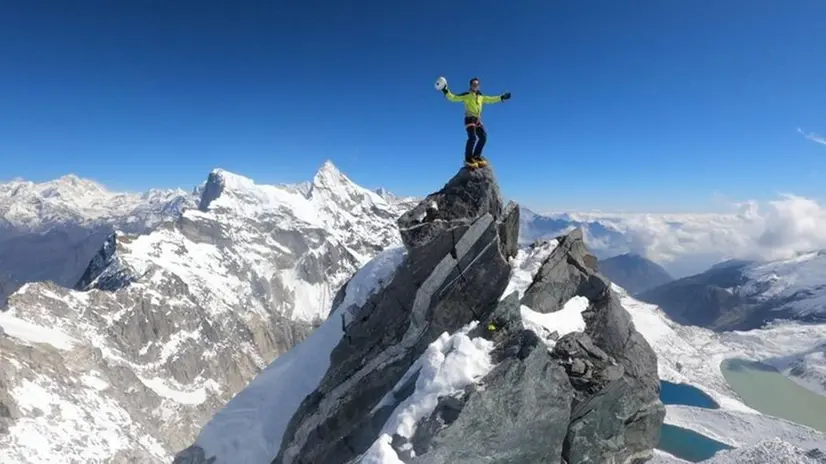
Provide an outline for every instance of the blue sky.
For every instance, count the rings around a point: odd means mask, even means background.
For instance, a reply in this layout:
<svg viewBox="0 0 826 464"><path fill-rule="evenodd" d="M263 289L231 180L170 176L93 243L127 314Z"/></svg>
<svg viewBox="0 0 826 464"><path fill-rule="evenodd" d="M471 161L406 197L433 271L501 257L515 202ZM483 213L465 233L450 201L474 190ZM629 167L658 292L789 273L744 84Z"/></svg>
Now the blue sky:
<svg viewBox="0 0 826 464"><path fill-rule="evenodd" d="M785 191L824 200L826 145L807 139L796 130L826 134L826 2L819 0L778 1L552 1L334 2L313 0L298 2L113 2L75 1L6 2L0 15L0 179L19 177L40 181L72 172L118 189L139 190L151 187L193 187L217 166L272 184L307 179L328 157L358 183L371 187L383 186L402 194L424 194L440 187L461 164L464 140L461 105L445 101L432 85L437 76L445 76L455 91L465 90L469 77L480 76L485 93L513 92L513 100L484 109L489 138L485 153L495 168L505 194L534 208L559 210L700 211L715 209L719 198L765 200Z"/></svg>

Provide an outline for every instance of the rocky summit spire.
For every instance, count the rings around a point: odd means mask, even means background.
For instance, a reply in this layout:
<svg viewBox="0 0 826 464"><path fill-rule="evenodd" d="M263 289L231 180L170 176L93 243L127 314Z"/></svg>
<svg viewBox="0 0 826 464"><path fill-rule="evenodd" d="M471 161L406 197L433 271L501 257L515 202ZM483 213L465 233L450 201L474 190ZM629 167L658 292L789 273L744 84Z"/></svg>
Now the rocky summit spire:
<svg viewBox="0 0 826 464"><path fill-rule="evenodd" d="M469 224L487 213L494 219L499 219L503 211L503 202L495 176L490 168L471 170L463 167L442 189L429 195L417 206L400 217L398 223L404 244L410 249L427 244L435 237L459 224Z"/></svg>
<svg viewBox="0 0 826 464"><path fill-rule="evenodd" d="M401 462L415 464L443 463L638 462L650 458L666 411L658 398L657 357L635 328L585 247L579 232L518 251L519 209L515 202L504 205L491 169L461 170L441 189L431 194L398 219L403 246L387 249L353 276L336 296L332 315L305 341L274 362L205 426L196 443L177 455L175 464L221 464L233 462L316 463ZM526 255L535 256L530 277L523 276L511 266ZM551 330L535 321L566 321Z"/></svg>

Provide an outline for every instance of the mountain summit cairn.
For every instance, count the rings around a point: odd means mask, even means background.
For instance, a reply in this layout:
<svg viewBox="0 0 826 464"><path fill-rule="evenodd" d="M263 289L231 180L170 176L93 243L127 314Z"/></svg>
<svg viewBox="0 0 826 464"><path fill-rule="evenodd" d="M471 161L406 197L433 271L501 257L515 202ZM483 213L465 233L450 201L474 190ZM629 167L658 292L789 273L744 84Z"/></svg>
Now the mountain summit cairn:
<svg viewBox="0 0 826 464"><path fill-rule="evenodd" d="M195 444L178 454L174 464L273 463L480 463L641 462L652 456L666 411L659 399L656 356L612 291L609 282L596 271L596 259L586 251L580 231L518 250L519 208L514 202L504 205L491 169L474 170L462 169L440 190L431 194L397 219L404 246L388 247L359 270L338 292L329 318L304 341L274 361L204 427Z"/></svg>

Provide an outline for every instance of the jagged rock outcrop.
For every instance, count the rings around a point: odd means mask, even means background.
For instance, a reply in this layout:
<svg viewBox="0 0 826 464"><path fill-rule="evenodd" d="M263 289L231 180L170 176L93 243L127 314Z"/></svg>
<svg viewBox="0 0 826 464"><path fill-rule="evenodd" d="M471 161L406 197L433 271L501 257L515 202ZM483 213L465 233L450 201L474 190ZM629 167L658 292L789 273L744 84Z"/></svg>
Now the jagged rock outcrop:
<svg viewBox="0 0 826 464"><path fill-rule="evenodd" d="M519 312L519 300L515 292L502 300L497 308L479 327L477 334L491 339L497 344L491 355L498 367L479 382L485 387L464 396L450 408L455 422L441 421L442 433L432 433L434 418L430 418L418 433L417 442L430 441L429 448L418 444L417 453L427 453L410 462L423 463L484 462L567 463L590 462L641 462L649 457L658 440L665 409L659 398L656 356L650 346L634 328L629 315L611 291L607 281L595 271L596 262L583 246L581 233L575 231L558 239L559 244L546 260L520 303L557 311L574 296L587 296L591 303L582 315L586 325L585 331L569 333L558 340L549 356L538 336L526 329ZM500 372L514 369L527 374L501 381ZM493 414L491 402L498 400L509 406ZM555 379L553 391L547 383L547 376ZM523 398L526 390L538 396ZM523 409L532 411L527 417L521 416ZM496 331L483 330L491 323ZM436 439L420 435L436 435Z"/></svg>
<svg viewBox="0 0 826 464"><path fill-rule="evenodd" d="M115 231L106 240L87 266L86 270L74 287L77 290L83 291L95 288L102 290L113 291L125 287L130 283L136 281L139 276L134 275L119 259L118 246L130 241L129 237Z"/></svg>
<svg viewBox="0 0 826 464"><path fill-rule="evenodd" d="M326 338L340 332L340 339L325 349L321 358L330 362L313 380L274 376L295 372L301 358L270 366L272 372L212 422L197 443L177 455L175 464L246 462L337 464L373 463L380 456L396 457L406 463L426 464L481 463L637 463L651 457L666 410L659 399L656 357L610 289L609 282L596 271L596 260L586 249L577 230L532 250L543 255L540 268L524 286L503 295L512 278L511 261L517 253L519 210L514 203L503 205L492 170L462 170L442 189L430 195L397 221L407 253L392 273L362 304L348 303L349 283L335 296L333 316L318 329ZM433 379L450 367L447 358L473 363L477 379L457 381L458 390L432 392L449 379ZM572 332L567 324L538 330L532 315L559 312L582 319L582 330ZM289 382L314 383L289 406L278 407L279 398L261 399L268 391L287 392ZM323 343L316 340L295 354L318 362ZM253 416L248 411L255 406L289 417L288 421ZM254 431L248 436L238 431L237 423ZM446 372L449 378L461 378L468 373Z"/></svg>
<svg viewBox="0 0 826 464"><path fill-rule="evenodd" d="M428 448L420 447L415 452L420 455L409 461L415 463L476 463L481 462L504 463L559 463L564 450L563 446L571 411L572 388L564 369L554 361L534 333L524 329L509 340L509 348L494 370L483 379L484 389L473 389L462 408L454 406L455 422L444 422L444 427L430 443Z"/></svg>
<svg viewBox="0 0 826 464"><path fill-rule="evenodd" d="M547 313L557 311L572 297L578 295L585 296L590 300L605 290L610 285L604 278L596 272L596 258L587 251L584 244L581 229L576 229L567 235L560 238L558 245L543 265L532 283L525 292L522 303L540 313Z"/></svg>
<svg viewBox="0 0 826 464"><path fill-rule="evenodd" d="M665 415L665 409L659 398L659 384L656 355L648 343L634 327L630 316L611 289L608 281L596 271L596 259L586 251L580 231L575 231L559 239L559 244L546 261L525 293L521 303L539 312L554 312L573 296L586 296L591 304L582 315L586 325L585 332L565 335L556 344L552 355L564 365L576 392L563 456L567 462L625 462L629 459L650 457L651 450L659 440L659 430Z"/></svg>
<svg viewBox="0 0 826 464"><path fill-rule="evenodd" d="M339 463L356 457L370 446L395 405L386 406L369 413L396 384L419 356L443 332L451 333L494 310L498 298L507 286L509 274L508 256L505 252L513 249L513 244L503 241L514 234L500 234L502 202L492 171L488 169L473 171L462 169L442 190L426 197L418 207L399 218L399 227L409 254L390 283L353 314L354 322L347 327L345 339L332 352L330 369L315 392L306 399L294 416L282 440L281 449L273 462ZM428 217L419 215L434 202L439 209ZM509 208L509 214L518 214L518 208Z"/></svg>

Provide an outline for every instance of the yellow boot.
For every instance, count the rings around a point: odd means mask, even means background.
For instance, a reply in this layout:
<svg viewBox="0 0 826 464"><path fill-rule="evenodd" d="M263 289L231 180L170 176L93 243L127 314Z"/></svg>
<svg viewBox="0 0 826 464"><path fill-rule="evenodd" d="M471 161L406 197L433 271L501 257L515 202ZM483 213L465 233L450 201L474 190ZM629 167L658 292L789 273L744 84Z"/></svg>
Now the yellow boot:
<svg viewBox="0 0 826 464"><path fill-rule="evenodd" d="M477 161L473 160L469 161L465 161L465 166L471 169L475 169L479 167Z"/></svg>
<svg viewBox="0 0 826 464"><path fill-rule="evenodd" d="M480 156L473 159L477 167L484 167L488 166L488 160Z"/></svg>

